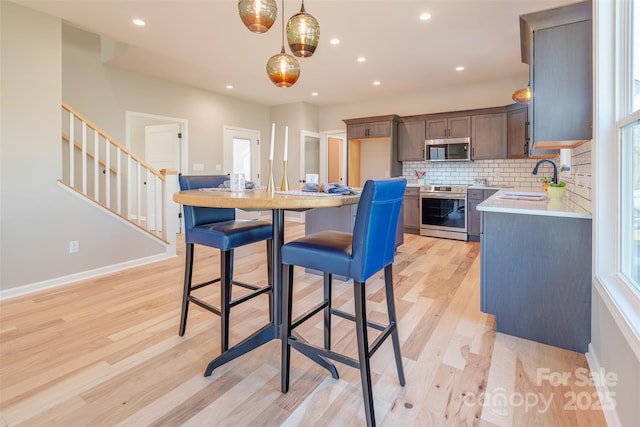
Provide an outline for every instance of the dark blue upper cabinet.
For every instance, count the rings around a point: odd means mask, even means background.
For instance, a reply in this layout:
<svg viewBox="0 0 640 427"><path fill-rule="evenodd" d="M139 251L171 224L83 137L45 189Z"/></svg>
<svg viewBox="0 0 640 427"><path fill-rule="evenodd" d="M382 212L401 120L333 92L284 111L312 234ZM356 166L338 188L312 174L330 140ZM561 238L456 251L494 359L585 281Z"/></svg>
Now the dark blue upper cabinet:
<svg viewBox="0 0 640 427"><path fill-rule="evenodd" d="M530 65L530 82L532 97L529 110L530 134L533 150L553 150L563 148L574 148L592 139L593 102L592 27L592 2L588 1L520 16L522 61Z"/></svg>

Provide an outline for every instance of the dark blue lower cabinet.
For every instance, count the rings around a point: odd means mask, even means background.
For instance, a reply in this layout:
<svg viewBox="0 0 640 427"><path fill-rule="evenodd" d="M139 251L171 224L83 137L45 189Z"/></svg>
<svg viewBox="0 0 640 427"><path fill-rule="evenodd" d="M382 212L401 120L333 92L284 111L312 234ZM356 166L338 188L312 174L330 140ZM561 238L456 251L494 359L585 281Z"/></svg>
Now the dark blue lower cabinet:
<svg viewBox="0 0 640 427"><path fill-rule="evenodd" d="M592 236L591 219L490 212L484 211L482 215L481 258L481 311L496 315L496 331L586 354L590 341L591 319Z"/></svg>

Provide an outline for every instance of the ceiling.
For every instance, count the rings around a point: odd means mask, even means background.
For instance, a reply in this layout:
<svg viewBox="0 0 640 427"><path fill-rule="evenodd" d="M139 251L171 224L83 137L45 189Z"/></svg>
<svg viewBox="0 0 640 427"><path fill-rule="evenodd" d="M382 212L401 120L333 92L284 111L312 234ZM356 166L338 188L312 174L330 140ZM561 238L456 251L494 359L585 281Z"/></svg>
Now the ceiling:
<svg viewBox="0 0 640 427"><path fill-rule="evenodd" d="M218 93L269 105L303 102L321 106L350 102L360 102L451 85L477 82L527 74L527 66L520 62L519 15L575 2L572 0L306 0L305 9L319 21L321 32L320 43L312 58L300 58L301 74L297 83L289 88L278 88L271 83L265 72L266 61L281 50L282 0L278 1L278 20L266 34L255 34L246 29L239 18L236 0L75 0L67 1L45 0L15 0L20 4L60 18L66 23L122 44L106 65L150 75ZM300 9L300 1L287 0L284 8L287 19ZM134 18L141 18L147 23L143 28L131 24ZM419 21L419 14L427 11L433 16L427 21ZM339 38L340 45L330 45L330 38ZM365 63L356 62L359 56L366 57ZM464 71L455 71L457 66L465 66Z"/></svg>

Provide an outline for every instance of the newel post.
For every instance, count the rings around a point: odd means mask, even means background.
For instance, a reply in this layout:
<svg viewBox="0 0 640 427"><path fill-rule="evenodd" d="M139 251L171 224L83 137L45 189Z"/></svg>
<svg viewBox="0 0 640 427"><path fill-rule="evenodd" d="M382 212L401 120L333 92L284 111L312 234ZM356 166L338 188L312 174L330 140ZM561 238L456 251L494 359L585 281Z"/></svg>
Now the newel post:
<svg viewBox="0 0 640 427"><path fill-rule="evenodd" d="M179 205L173 201L173 194L178 191L177 170L167 169L162 169L159 171L164 178L163 193L163 210L164 214L162 218L163 223L162 228L166 233L165 238L169 243L167 250L167 255L176 256L176 234L178 230L179 213L180 205Z"/></svg>

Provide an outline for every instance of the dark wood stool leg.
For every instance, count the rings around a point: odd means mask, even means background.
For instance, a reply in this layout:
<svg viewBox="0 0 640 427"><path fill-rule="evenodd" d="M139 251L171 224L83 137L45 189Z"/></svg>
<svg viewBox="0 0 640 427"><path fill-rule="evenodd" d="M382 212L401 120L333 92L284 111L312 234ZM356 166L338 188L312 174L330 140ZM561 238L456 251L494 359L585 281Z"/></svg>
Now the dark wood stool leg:
<svg viewBox="0 0 640 427"><path fill-rule="evenodd" d="M220 316L221 320L221 351L224 352L228 350L229 346L229 324L230 312L231 290L233 258L233 250L221 251L220 257L221 291Z"/></svg>
<svg viewBox="0 0 640 427"><path fill-rule="evenodd" d="M183 336L186 329L187 318L192 280L193 261L194 251L194 243L187 243L185 250L185 268L184 285L181 314L179 330L179 336Z"/></svg>
<svg viewBox="0 0 640 427"><path fill-rule="evenodd" d="M324 348L330 351L331 347L331 314L332 284L332 275L329 273L324 273L324 301L326 305L324 309Z"/></svg>
<svg viewBox="0 0 640 427"><path fill-rule="evenodd" d="M399 335L397 327L397 321L393 288L392 266L390 263L384 270L387 307L390 324L394 325L394 328L391 334L399 381L401 386L405 386L405 378L403 370L402 360L400 350Z"/></svg>
<svg viewBox="0 0 640 427"><path fill-rule="evenodd" d="M290 373L290 346L288 340L291 334L292 312L293 275L294 269L294 265L283 265L283 278L282 301L282 321L281 342L282 346L281 361L281 391L284 393L288 392Z"/></svg>
<svg viewBox="0 0 640 427"><path fill-rule="evenodd" d="M273 240L269 239L266 244L267 246L267 269L268 285L271 286L271 290L268 294L269 302L269 321L272 322L273 320L273 299L274 295L273 288L273 278L272 263L271 263L273 252Z"/></svg>
<svg viewBox="0 0 640 427"><path fill-rule="evenodd" d="M354 281L355 318L356 326L356 331L360 370L363 394L366 422L367 426L375 426L375 417L370 370L369 347L366 320L366 300L365 283L358 282Z"/></svg>

